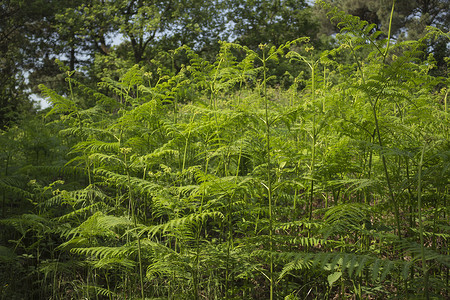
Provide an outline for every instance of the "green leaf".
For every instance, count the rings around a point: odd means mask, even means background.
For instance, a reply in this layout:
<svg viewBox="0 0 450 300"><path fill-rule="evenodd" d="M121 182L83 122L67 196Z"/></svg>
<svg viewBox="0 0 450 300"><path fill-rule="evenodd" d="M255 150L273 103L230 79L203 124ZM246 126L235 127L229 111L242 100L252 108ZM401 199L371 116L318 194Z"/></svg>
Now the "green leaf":
<svg viewBox="0 0 450 300"><path fill-rule="evenodd" d="M336 272L334 273L333 273L329 275L328 275L327 279L330 286L332 286L334 282L335 282L342 276L342 272Z"/></svg>

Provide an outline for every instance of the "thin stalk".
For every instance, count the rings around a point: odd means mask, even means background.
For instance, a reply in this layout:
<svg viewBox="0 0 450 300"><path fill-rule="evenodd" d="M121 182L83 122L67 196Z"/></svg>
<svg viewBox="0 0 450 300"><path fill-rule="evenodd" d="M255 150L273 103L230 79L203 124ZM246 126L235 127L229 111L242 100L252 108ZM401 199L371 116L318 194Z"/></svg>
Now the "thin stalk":
<svg viewBox="0 0 450 300"><path fill-rule="evenodd" d="M390 197L394 205L394 211L397 227L397 233L400 240L401 238L401 233L399 213L399 209L398 204L394 195L390 179L386 162L385 155L381 155L385 175L388 187ZM376 130L379 143L379 145L382 149L382 144L380 132L377 115L376 107L379 97L381 94L381 92L375 101L372 106L375 123ZM395 4L395 0L394 0L392 6L390 17L388 36L388 40L386 50L384 54L383 63L384 65L388 53L390 42L392 22L394 12ZM387 84L387 79L385 85Z"/></svg>
<svg viewBox="0 0 450 300"><path fill-rule="evenodd" d="M444 112L447 113L448 107L448 96L449 90L447 90L444 98Z"/></svg>
<svg viewBox="0 0 450 300"><path fill-rule="evenodd" d="M2 217L5 218L6 216L6 189L3 189L2 198ZM6 159L5 166L4 175L5 173L5 179L8 175L8 171L10 158L11 154L8 152Z"/></svg>
<svg viewBox="0 0 450 300"><path fill-rule="evenodd" d="M188 146L189 146L189 142L191 133L191 130L189 130L188 135L186 138L186 140L183 154L182 169L182 173L185 169L186 161ZM189 124L193 123L196 113L194 113Z"/></svg>
<svg viewBox="0 0 450 300"><path fill-rule="evenodd" d="M202 228L202 222L201 220L197 227L196 242L196 249L195 264L195 268L193 273L194 295L194 299L199 299L199 284L200 256L201 252L200 245L200 235ZM200 213L200 215L203 211L204 200L204 196L206 191L203 191L202 193L200 205L199 209ZM207 174L209 165L209 158L206 159L205 174Z"/></svg>
<svg viewBox="0 0 450 300"><path fill-rule="evenodd" d="M229 200L228 205L228 213L227 211L228 217L228 245L227 250L226 265L225 288L226 299L229 299L229 278L231 270L230 269L230 256L231 250L233 246L233 239L232 216L232 200L234 195L234 191L233 193ZM233 183L237 184L237 180L239 175L240 166L242 154L242 147L240 147L235 178L235 182Z"/></svg>
<svg viewBox="0 0 450 300"><path fill-rule="evenodd" d="M409 213L409 227L412 228L413 226L414 215L413 200L414 199L412 189L411 191L411 187L408 183L407 191L408 189L408 193ZM407 156L405 159L406 176L407 182L410 182L411 181L410 177L409 164L409 160Z"/></svg>
<svg viewBox="0 0 450 300"><path fill-rule="evenodd" d="M131 178L127 159L127 150L129 149L123 148L124 158L124 162L127 175L127 180L129 196L129 204L131 211L131 217L134 223L134 226L137 227L137 218L135 212L136 207L135 209L134 203L132 197ZM144 300L145 298L144 293L143 272L141 249L140 237L138 234L137 238L138 250L139 276L140 278L141 292L141 298Z"/></svg>
<svg viewBox="0 0 450 300"><path fill-rule="evenodd" d="M316 135L315 128L316 118L314 114L313 119L313 132L312 139L311 152L312 150L311 159L311 179L310 186L309 205L308 211L309 215L309 219L311 222L312 216L313 197L314 195L314 180L313 178L314 174L315 154Z"/></svg>
<svg viewBox="0 0 450 300"><path fill-rule="evenodd" d="M373 151L370 147L369 149L369 156L368 169L367 178L370 179L371 179L372 169L373 155ZM367 194L367 189L364 189L365 197L365 204L369 204L371 200L370 199ZM370 142L373 143L374 138L374 134L370 136L372 137L371 138Z"/></svg>
<svg viewBox="0 0 450 300"><path fill-rule="evenodd" d="M383 64L385 61L389 50L391 34L392 21L394 12L395 4L395 0L394 0L392 6L390 17L389 23L388 36L387 44L385 53L384 54Z"/></svg>
<svg viewBox="0 0 450 300"><path fill-rule="evenodd" d="M394 195L394 194L390 178L386 161L385 155L381 153L382 162L389 193L391 199L394 205L394 212L396 221L397 229L397 234L400 240L401 239L402 239L401 233L400 222L399 213L399 209L398 204ZM375 105L374 107L373 105L373 114L375 122L375 127L378 139L378 142L381 149L383 146L380 131L377 114Z"/></svg>
<svg viewBox="0 0 450 300"><path fill-rule="evenodd" d="M186 162L187 152L188 147L189 143L189 139L190 137L191 131L189 131L188 136L187 135L186 139L183 155L182 168L182 172L184 171Z"/></svg>
<svg viewBox="0 0 450 300"><path fill-rule="evenodd" d="M308 210L309 220L313 219L312 218L312 211L314 191L314 172L316 144L317 140L316 123L316 116L314 112L313 119L312 129L313 131L311 137L312 137L311 154L311 166L310 171L311 169L310 175L311 173L310 192L309 197ZM311 87L311 99L313 108L315 104L315 95L316 91L315 84L315 68L318 61L313 62L308 60L303 56L296 54L298 55L296 58L301 60L306 63L309 67L311 71L311 78L312 82ZM324 112L325 108L324 102L322 102L322 112ZM326 77L324 77L324 81L326 81Z"/></svg>
<svg viewBox="0 0 450 300"><path fill-rule="evenodd" d="M210 85L210 93L211 91L210 98L210 104L215 111L217 107L215 93L216 95L215 84L217 79L218 73L222 63L224 60L224 58L222 57L219 62L216 69L213 80Z"/></svg>
<svg viewBox="0 0 450 300"><path fill-rule="evenodd" d="M270 140L270 128L267 92L266 64L267 60L265 54L264 47L261 47L263 51L263 56L262 60L263 66L263 96L265 108L265 123L266 127L267 151L267 186L266 186L268 193L269 227L269 233L270 255L270 272L269 276L270 286L270 295L269 299L273 300L274 289L273 270L273 230L272 199L271 172L271 154L270 147L271 149Z"/></svg>
<svg viewBox="0 0 450 300"><path fill-rule="evenodd" d="M311 151L312 151L311 158L311 182L310 187L309 208L309 219L311 222L312 216L313 197L314 195L314 167L315 163L316 137L316 116L314 113L313 118L313 127ZM315 97L315 64L307 64L310 66L312 75L311 100L314 107Z"/></svg>
<svg viewBox="0 0 450 300"><path fill-rule="evenodd" d="M417 207L418 211L419 229L420 244L421 250L422 269L425 282L424 283L424 296L427 300L430 299L429 292L428 269L425 256L424 237L423 231L422 208L422 171L424 154L426 147L426 142L422 148L418 169L418 199Z"/></svg>
<svg viewBox="0 0 450 300"><path fill-rule="evenodd" d="M105 278L107 286L108 291L110 291L110 286L108 273L106 270ZM112 300L112 297L111 293L108 293L109 300Z"/></svg>
<svg viewBox="0 0 450 300"><path fill-rule="evenodd" d="M388 188L389 195L394 205L394 212L396 221L397 233L400 240L401 238L401 231L400 224L399 211L398 204L394 195L388 171L385 155L381 151L380 155L382 159L383 167ZM374 118L375 128L375 132L378 139L378 144L382 150L383 145L380 132L380 125L379 127L377 108L378 101L381 96L382 92L386 87L388 82L388 78L380 89L380 92L374 101L368 94L368 99L370 104L372 108L372 113ZM350 43L351 50L356 62L361 75L361 79L364 85L366 84L364 73L362 69L361 63L355 54L353 46Z"/></svg>

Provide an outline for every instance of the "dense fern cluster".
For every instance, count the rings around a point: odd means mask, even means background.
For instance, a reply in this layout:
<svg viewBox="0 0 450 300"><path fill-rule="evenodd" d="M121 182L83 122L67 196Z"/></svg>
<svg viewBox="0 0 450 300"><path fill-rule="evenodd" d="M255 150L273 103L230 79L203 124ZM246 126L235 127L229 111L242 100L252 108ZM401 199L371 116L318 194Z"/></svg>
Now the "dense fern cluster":
<svg viewBox="0 0 450 300"><path fill-rule="evenodd" d="M42 91L53 104L40 133L36 124L2 133L3 173L0 182L3 198L2 243L0 254L2 274L14 271L14 276L2 276L1 297L23 297L14 277L23 276L20 285L29 287L29 298L150 299L323 299L353 295L358 299L413 298L444 298L449 296L449 250L448 197L450 161L448 94L449 79L430 76L434 57L421 58L421 41L394 44L379 38L372 26L333 10L331 16L339 20L342 30L335 49L317 54L304 38L273 49L263 44L257 52L235 44L223 43L214 63L203 60L186 46L170 54L186 58L191 62L178 70L160 69L154 74L139 66L124 71L120 79L104 78L95 92L68 74L71 94L62 96L41 85ZM291 74L294 83L288 90L271 86L270 66L286 56L292 65L306 65L311 74ZM77 104L81 96L98 104L84 110ZM442 34L433 30L427 38ZM51 132L59 132L59 138L51 138Z"/></svg>

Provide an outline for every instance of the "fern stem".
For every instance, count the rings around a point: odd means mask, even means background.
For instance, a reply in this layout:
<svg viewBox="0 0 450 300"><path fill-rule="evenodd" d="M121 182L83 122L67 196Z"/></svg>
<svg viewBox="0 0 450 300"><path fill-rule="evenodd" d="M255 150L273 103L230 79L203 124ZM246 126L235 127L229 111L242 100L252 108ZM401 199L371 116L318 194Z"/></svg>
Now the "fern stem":
<svg viewBox="0 0 450 300"><path fill-rule="evenodd" d="M313 178L314 174L315 154L316 134L315 129L315 125L316 119L314 114L313 119L313 132L311 150L312 151L311 158L311 176L310 189L309 202L308 209L309 219L311 222L312 216L313 205L314 187L314 180Z"/></svg>
<svg viewBox="0 0 450 300"><path fill-rule="evenodd" d="M196 253L195 257L193 274L194 294L194 299L199 299L199 289L200 257L201 252L200 245L200 236L202 228L202 220L200 220L198 225L197 223L197 230L195 244L196 242ZM206 190L205 189L202 193L199 210L201 215L203 211L204 202L204 198ZM206 161L205 170L205 174L207 174L209 165L209 158L207 158Z"/></svg>
<svg viewBox="0 0 450 300"><path fill-rule="evenodd" d="M448 96L449 90L447 90L444 98L444 112L447 113L448 109Z"/></svg>
<svg viewBox="0 0 450 300"><path fill-rule="evenodd" d="M418 196L417 211L418 209L419 232L420 243L421 251L422 269L425 282L424 283L424 296L427 300L430 298L429 295L428 269L425 256L424 237L423 231L422 208L422 172L424 153L426 148L426 144L425 142L422 148L418 169L418 186L417 190Z"/></svg>
<svg viewBox="0 0 450 300"><path fill-rule="evenodd" d="M228 225L228 243L227 247L226 266L225 287L225 291L226 299L229 299L230 295L229 294L229 278L231 270L230 269L230 256L231 250L233 246L233 239L232 216L232 200L234 196L235 192L234 191L232 195L229 199L227 211ZM242 147L240 147L239 150L239 154L238 158L236 171L234 184L236 185L239 176L240 166L242 154Z"/></svg>
<svg viewBox="0 0 450 300"><path fill-rule="evenodd" d="M130 149L125 148L121 148L122 151L123 149L124 156L124 160L125 168L127 176L127 180L129 196L129 200L131 212L131 217L134 223L134 226L137 227L137 219L135 211L136 209L134 202L132 198L131 177L130 175L128 162L127 159L127 151ZM140 237L138 233L137 237L138 253L139 275L140 282L141 288L141 297L143 300L145 299L144 292L143 273L143 269L141 252L141 248Z"/></svg>
<svg viewBox="0 0 450 300"><path fill-rule="evenodd" d="M108 291L110 291L110 286L108 272L107 270L105 274L105 279L107 286ZM109 300L112 300L112 296L111 293L108 293L108 296Z"/></svg>
<svg viewBox="0 0 450 300"><path fill-rule="evenodd" d="M6 189L3 189L2 194L2 217L5 218L6 216ZM11 154L8 151L5 161L5 167L4 174L5 178L9 176L8 175L9 163Z"/></svg>
<svg viewBox="0 0 450 300"><path fill-rule="evenodd" d="M385 62L389 49L391 36L391 31L393 15L394 14L395 0L393 0L392 8L391 10L389 22L388 37L387 43L386 50L384 54L383 63Z"/></svg>
<svg viewBox="0 0 450 300"><path fill-rule="evenodd" d="M383 167L388 188L389 195L394 207L395 221L396 219L397 234L400 240L402 239L401 234L399 211L398 204L394 195L388 170L385 156L381 151L380 155L382 159ZM376 99L372 99L368 94L368 99L372 109L372 114L374 118L375 127L375 131L378 139L378 143L382 152L383 145L380 132L380 128L378 118L377 107L378 101L386 87L388 82L389 77L384 83L380 90ZM361 79L364 85L366 84L365 78L361 63L357 57L353 47L350 42L351 51L354 57L361 75Z"/></svg>
<svg viewBox="0 0 450 300"><path fill-rule="evenodd" d="M314 193L314 174L315 156L316 146L315 148L316 142L316 116L314 112L313 118L312 139L311 152L312 150L311 159L311 181L310 186L309 209L309 219L311 222L312 216L313 199ZM315 100L315 64L307 64L310 66L312 75L311 76L312 81L311 94L311 100L314 108Z"/></svg>
<svg viewBox="0 0 450 300"><path fill-rule="evenodd" d="M267 76L266 64L267 60L265 54L265 45L261 46L263 56L262 60L263 66L263 96L265 108L265 121L266 129L267 149L266 147L267 155L267 185L268 199L269 227L270 261L270 271L269 275L270 287L270 294L269 299L272 300L274 292L273 267L273 232L272 197L271 174L271 159L270 130L269 113L268 109L267 86L267 80L266 76Z"/></svg>
<svg viewBox="0 0 450 300"><path fill-rule="evenodd" d="M400 222L399 213L399 209L397 201L394 195L390 178L387 166L385 155L381 153L382 162L389 193L391 199L394 205L394 212L396 221L397 229L397 234L400 240L402 239L401 233ZM373 110L373 114L375 122L376 131L380 148L384 147L383 146L380 131L376 108L375 106L372 107Z"/></svg>

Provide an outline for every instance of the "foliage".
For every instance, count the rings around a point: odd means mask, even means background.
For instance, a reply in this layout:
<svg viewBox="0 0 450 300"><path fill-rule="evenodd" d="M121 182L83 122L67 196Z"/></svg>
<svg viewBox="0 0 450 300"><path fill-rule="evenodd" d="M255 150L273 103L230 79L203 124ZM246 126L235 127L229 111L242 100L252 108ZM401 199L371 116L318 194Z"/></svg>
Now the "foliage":
<svg viewBox="0 0 450 300"><path fill-rule="evenodd" d="M428 54L432 53L436 60L436 67L432 72L435 76L444 74L445 77L448 73L448 66L445 60L450 54L448 44L448 40L443 36L424 39L427 35L428 27L432 26L444 32L449 32L450 28L450 2L439 0L424 1L420 0L406 1L371 0L367 1L355 0L342 0L326 1L317 1L318 4L325 2L334 6L338 9L358 17L362 20L375 25L375 29L387 33L390 29L392 38L398 41L413 40L423 39L424 53L422 59L426 59ZM316 5L315 8L316 15L320 21L322 32L329 34L340 30L336 25L329 22L325 15L328 10L323 8L323 5ZM394 6L392 17L390 13L393 5ZM387 38L383 34L379 38Z"/></svg>
<svg viewBox="0 0 450 300"><path fill-rule="evenodd" d="M447 36L439 30L432 30L422 40L393 43L372 25L330 7L329 15L341 28L335 49L318 52L304 37L275 46L262 44L256 50L239 44L223 42L214 62L205 59L186 45L166 54L174 60L189 62L177 69L161 65L155 73L137 65L106 72L97 89L84 85L72 72L68 73L68 94L62 95L43 85L40 89L53 105L44 117L47 124L37 122L2 133L2 176L0 180L3 210L0 256L3 274L14 271L14 277L2 276L2 296L21 298L26 290L38 298L159 299L291 299L353 297L358 299L411 298L445 298L449 296L448 282L449 266L448 228L449 146L448 77L432 76L435 61L432 56L423 59L423 44L429 39ZM283 58L293 66L293 83L286 88L270 86L271 71ZM20 290L15 279L25 277Z"/></svg>

